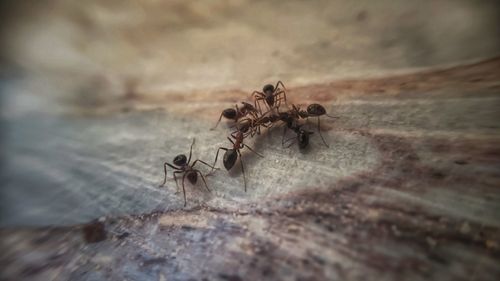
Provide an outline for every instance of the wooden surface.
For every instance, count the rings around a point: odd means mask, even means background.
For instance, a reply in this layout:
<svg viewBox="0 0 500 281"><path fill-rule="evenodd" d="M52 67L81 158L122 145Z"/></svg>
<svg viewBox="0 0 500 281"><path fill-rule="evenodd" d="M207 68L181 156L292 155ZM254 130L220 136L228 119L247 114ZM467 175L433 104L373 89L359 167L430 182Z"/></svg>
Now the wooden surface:
<svg viewBox="0 0 500 281"><path fill-rule="evenodd" d="M500 46L497 1L440 0L404 1L271 1L84 1L2 1L0 33L1 150L0 191L0 280L500 280ZM271 130L247 143L266 156L262 159L243 151L249 190L245 192L238 166L229 173L222 169L206 179L212 194L197 186L187 185L188 204L186 209L172 179L161 189L163 163L188 150L193 138L197 138L192 157L212 162L218 147L227 145L228 123L222 122L217 130L210 131L222 110L248 98L250 93L278 80L285 82L289 102L304 106L319 101L337 120L322 118L322 132L330 147L326 148L314 132L308 151L281 147L282 129Z"/></svg>
<svg viewBox="0 0 500 281"><path fill-rule="evenodd" d="M260 280L264 279L305 280L337 279L342 280L497 280L500 275L500 212L499 88L500 58L449 69L367 80L345 80L290 89L289 96L297 103L317 101L326 104L329 112L342 117L336 122L324 120L324 133L331 148L324 148L315 134L309 151L302 153L295 147L284 149L279 146L281 130L272 131L259 137L252 145L267 157L261 160L245 154L250 190L244 194L240 173L229 176L223 170L208 179L208 184L217 191L211 194L196 188L188 188L189 207L182 209L182 198L171 181L162 190L156 187L162 176L161 163L188 148L191 137L196 137L200 147L195 149L195 156L212 156L216 145L225 143L223 135L229 131L223 126L214 133L207 129L217 117L207 109L206 118L192 117L202 121L197 125L185 118L170 117L169 121L176 120L179 131L151 130L150 119L156 125L169 114L161 111L124 113L113 117L99 117L99 124L86 129L98 136L112 124L128 124L102 145L106 147L107 155L98 154L92 147L80 148L55 146L63 162L45 169L52 174L63 166L74 166L72 152L82 161L81 179L70 179L76 184L85 181L85 171L96 165L102 170L103 178L89 179L95 187L88 186L89 202L75 204L87 204L88 215L55 214L51 221L65 223L106 212L108 198L98 195L102 188L117 188L114 199L146 193L135 200L138 209L160 209L131 216L110 215L102 218L107 236L104 241L89 244L84 241L82 227L78 225L31 228L7 227L1 230L3 275L8 279L63 280ZM217 108L229 99L226 93L206 99ZM65 139L88 137L87 131L68 129ZM110 169L121 164L130 170L127 175L117 175ZM135 144L123 144L131 132L140 138ZM184 142L173 147L168 146L169 138L185 138ZM146 151L141 148L153 146L156 151ZM134 185L138 188L131 195L129 189ZM202 103L205 97L192 95ZM151 166L136 166L137 161ZM74 125L84 121L72 120Z"/></svg>

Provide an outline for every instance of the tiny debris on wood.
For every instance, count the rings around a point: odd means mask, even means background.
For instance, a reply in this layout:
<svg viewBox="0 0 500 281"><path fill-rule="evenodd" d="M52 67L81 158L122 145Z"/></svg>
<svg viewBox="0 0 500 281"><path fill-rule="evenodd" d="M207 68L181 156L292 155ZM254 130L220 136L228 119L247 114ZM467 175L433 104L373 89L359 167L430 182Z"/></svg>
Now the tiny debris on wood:
<svg viewBox="0 0 500 281"><path fill-rule="evenodd" d="M95 243L100 242L106 239L107 235L106 236L105 224L100 221L96 220L94 221L89 223L83 226L82 229L83 235L85 242L90 243Z"/></svg>

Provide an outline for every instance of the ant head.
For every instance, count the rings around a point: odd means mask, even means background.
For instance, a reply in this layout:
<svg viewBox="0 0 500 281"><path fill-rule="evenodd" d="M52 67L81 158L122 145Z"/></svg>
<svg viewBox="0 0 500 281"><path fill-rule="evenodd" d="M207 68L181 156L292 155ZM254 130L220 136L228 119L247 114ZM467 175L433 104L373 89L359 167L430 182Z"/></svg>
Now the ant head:
<svg viewBox="0 0 500 281"><path fill-rule="evenodd" d="M230 119L235 119L237 115L237 113L235 109L231 108L226 108L228 109L223 110L222 114L225 118Z"/></svg>
<svg viewBox="0 0 500 281"><path fill-rule="evenodd" d="M320 116L326 114L326 110L325 109L322 105L318 104L312 104L308 106L307 109L308 114L312 116Z"/></svg>
<svg viewBox="0 0 500 281"><path fill-rule="evenodd" d="M184 154L180 154L175 157L173 161L174 165L178 166L182 166L187 164L187 158Z"/></svg>
<svg viewBox="0 0 500 281"><path fill-rule="evenodd" d="M229 171L234 165L237 159L238 155L236 150L234 149L228 149L225 153L223 159L223 163L225 168Z"/></svg>
<svg viewBox="0 0 500 281"><path fill-rule="evenodd" d="M275 90L274 86L270 84L268 84L263 87L263 92L266 93L273 93Z"/></svg>
<svg viewBox="0 0 500 281"><path fill-rule="evenodd" d="M252 104L245 102L241 102L243 105L242 109L244 108L251 111L255 110L254 106Z"/></svg>

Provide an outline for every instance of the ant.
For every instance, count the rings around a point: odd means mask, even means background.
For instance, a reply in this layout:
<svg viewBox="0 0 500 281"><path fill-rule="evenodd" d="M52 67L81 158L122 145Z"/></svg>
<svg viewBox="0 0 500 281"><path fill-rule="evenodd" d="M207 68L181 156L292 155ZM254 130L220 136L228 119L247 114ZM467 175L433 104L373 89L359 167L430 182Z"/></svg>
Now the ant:
<svg viewBox="0 0 500 281"><path fill-rule="evenodd" d="M220 150L224 150L225 152L223 158L223 162L225 169L229 171L234 165L239 156L240 163L243 176L244 180L244 189L246 193L247 187L245 173L241 154L240 150L245 147L246 147L251 151L261 157L263 157L262 155L256 152L249 146L243 143L244 134L241 130L237 130L230 135L235 139L234 141L228 137L228 140L233 144L233 148L229 148L219 147L217 151L213 166L216 164Z"/></svg>
<svg viewBox="0 0 500 281"><path fill-rule="evenodd" d="M253 137L255 134L260 135L261 131L261 126L268 128L271 126L267 124L271 122L269 118L274 116L261 116L259 117L254 118L256 119L249 118L245 118L238 121L234 126L238 129L234 132L230 134L235 138L238 131L242 132L245 138L249 136Z"/></svg>
<svg viewBox="0 0 500 281"><path fill-rule="evenodd" d="M260 112L262 112L261 106L259 101L265 101L265 102L271 110L276 103L278 109L282 99L286 103L286 94L284 90L286 90L284 84L279 80L276 85L268 84L264 86L262 92L254 91L251 95L252 98L254 98L254 102L255 108L259 108ZM281 85L283 89L279 88L279 85Z"/></svg>
<svg viewBox="0 0 500 281"><path fill-rule="evenodd" d="M304 149L308 146L309 142L309 135L313 134L313 132L305 131L307 130L302 129L302 125L297 124L297 122L289 123L287 121L287 125L283 134L282 141L282 147L287 142L295 137L293 137L285 141L284 139L286 132L287 128L293 130L297 135L296 137L299 149ZM287 146L287 148L291 146L293 142Z"/></svg>
<svg viewBox="0 0 500 281"><path fill-rule="evenodd" d="M295 130L295 129L292 124L294 122L299 118L306 119L310 117L317 117L318 122L317 123L317 129L320 136L325 146L329 147L323 137L321 133L320 126L320 121L319 116L325 115L331 118L338 118L338 117L327 115L325 109L322 105L318 104L310 104L305 111L294 105L292 105L292 109L284 114L281 120L285 122L290 129ZM285 131L286 133L286 126Z"/></svg>
<svg viewBox="0 0 500 281"><path fill-rule="evenodd" d="M293 131L297 134L296 138L298 143L299 149L305 149L309 143L309 135L313 133L302 129L302 125L297 122L299 122L300 112L296 106L292 105L294 109L287 112L282 112L276 117L280 120L285 123L284 131L282 138L282 145L284 148L284 144L294 138L291 138L285 141L284 139L287 131L289 129ZM286 147L290 147L293 143L292 143Z"/></svg>
<svg viewBox="0 0 500 281"><path fill-rule="evenodd" d="M233 108L228 108L222 111L222 112L216 124L211 130L213 130L217 127L221 120L221 119L223 115L226 119L230 119L235 121L237 121L241 118L246 116L249 114L253 115L251 116L256 116L258 112L253 105L250 104L246 102L240 102L244 105L240 109L237 104L236 106L235 104L235 109Z"/></svg>
<svg viewBox="0 0 500 281"><path fill-rule="evenodd" d="M322 140L326 147L329 147L326 143L321 133L320 128L320 116L324 115L331 118L340 118L335 116L331 116L327 114L325 109L322 105L318 104L311 104L307 107L307 111L308 117L317 117L317 129L320 136Z"/></svg>
<svg viewBox="0 0 500 281"><path fill-rule="evenodd" d="M173 165L169 163L165 162L164 165L164 171L165 175L164 182L159 186L161 187L165 185L167 177L167 166L168 166L174 169L173 176L178 190L179 188L177 179L176 174L183 173L182 180L182 186L184 198L184 208L187 204L185 186L184 184L186 177L192 185L196 184L198 178L198 174L200 174L202 180L203 180L205 188L210 192L210 190L207 185L204 176L198 169L194 169L194 167L198 161L212 168L212 169L219 169L212 166L201 160L197 159L190 165L191 158L192 154L192 149L196 139L193 139L190 150L188 159L184 154L180 154L175 157L173 161Z"/></svg>

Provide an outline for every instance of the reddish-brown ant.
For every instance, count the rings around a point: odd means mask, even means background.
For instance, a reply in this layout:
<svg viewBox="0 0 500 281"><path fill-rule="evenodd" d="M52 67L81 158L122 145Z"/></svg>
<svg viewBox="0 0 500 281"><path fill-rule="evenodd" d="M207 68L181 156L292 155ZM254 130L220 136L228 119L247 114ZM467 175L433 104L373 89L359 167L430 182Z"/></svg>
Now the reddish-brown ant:
<svg viewBox="0 0 500 281"><path fill-rule="evenodd" d="M235 105L235 108L228 108L222 111L222 112L216 124L211 130L213 130L217 127L221 120L223 116L227 119L237 121L241 118L246 116L249 114L256 116L258 112L257 111L254 106L248 103L244 102L242 102L243 107L238 107L238 105Z"/></svg>
<svg viewBox="0 0 500 281"><path fill-rule="evenodd" d="M249 146L243 143L244 135L242 131L239 130L232 133L231 136L235 139L234 141L228 137L228 140L233 144L233 148L229 149L230 148L219 147L217 151L213 166L216 164L220 150L225 150L223 158L223 163L225 168L229 171L234 165L239 156L240 163L243 176L244 180L244 187L245 193L247 189L245 172L241 154L240 149L247 147L251 151L261 157L263 157L262 155L256 152Z"/></svg>
<svg viewBox="0 0 500 281"><path fill-rule="evenodd" d="M196 184L198 177L199 173L204 183L205 188L210 192L210 190L207 185L203 174L199 170L194 168L194 167L198 161L212 168L212 170L217 169L212 166L201 160L197 159L190 165L190 162L192 154L192 149L196 139L193 139L190 150L188 159L184 154L180 154L175 157L173 161L173 165L169 163L165 162L164 165L164 171L165 175L164 182L159 186L161 187L165 185L167 177L167 165L176 171L173 172L173 176L176 183L177 189L179 189L178 183L176 175L177 174L183 173L182 182L182 186L184 198L184 206L188 205L187 204L185 188L185 179L187 178L192 185Z"/></svg>
<svg viewBox="0 0 500 281"><path fill-rule="evenodd" d="M234 137L235 139L235 134L240 130L243 134L245 138L249 136L252 137L257 134L259 136L261 132L260 127L262 126L268 128L269 128L268 122L269 123L270 123L269 118L271 116L262 116L258 117L250 118L245 118L238 121L235 125L235 126L237 130L230 135Z"/></svg>
<svg viewBox="0 0 500 281"><path fill-rule="evenodd" d="M259 108L259 111L262 112L261 106L260 105L260 101L265 101L265 105L266 103L270 110L271 109L276 106L277 109L283 100L286 105L286 95L285 91L286 89L284 85L281 81L278 81L276 85L268 84L264 86L262 92L254 91L251 95L252 98L254 98L254 102L255 108ZM283 89L278 86L282 85Z"/></svg>

